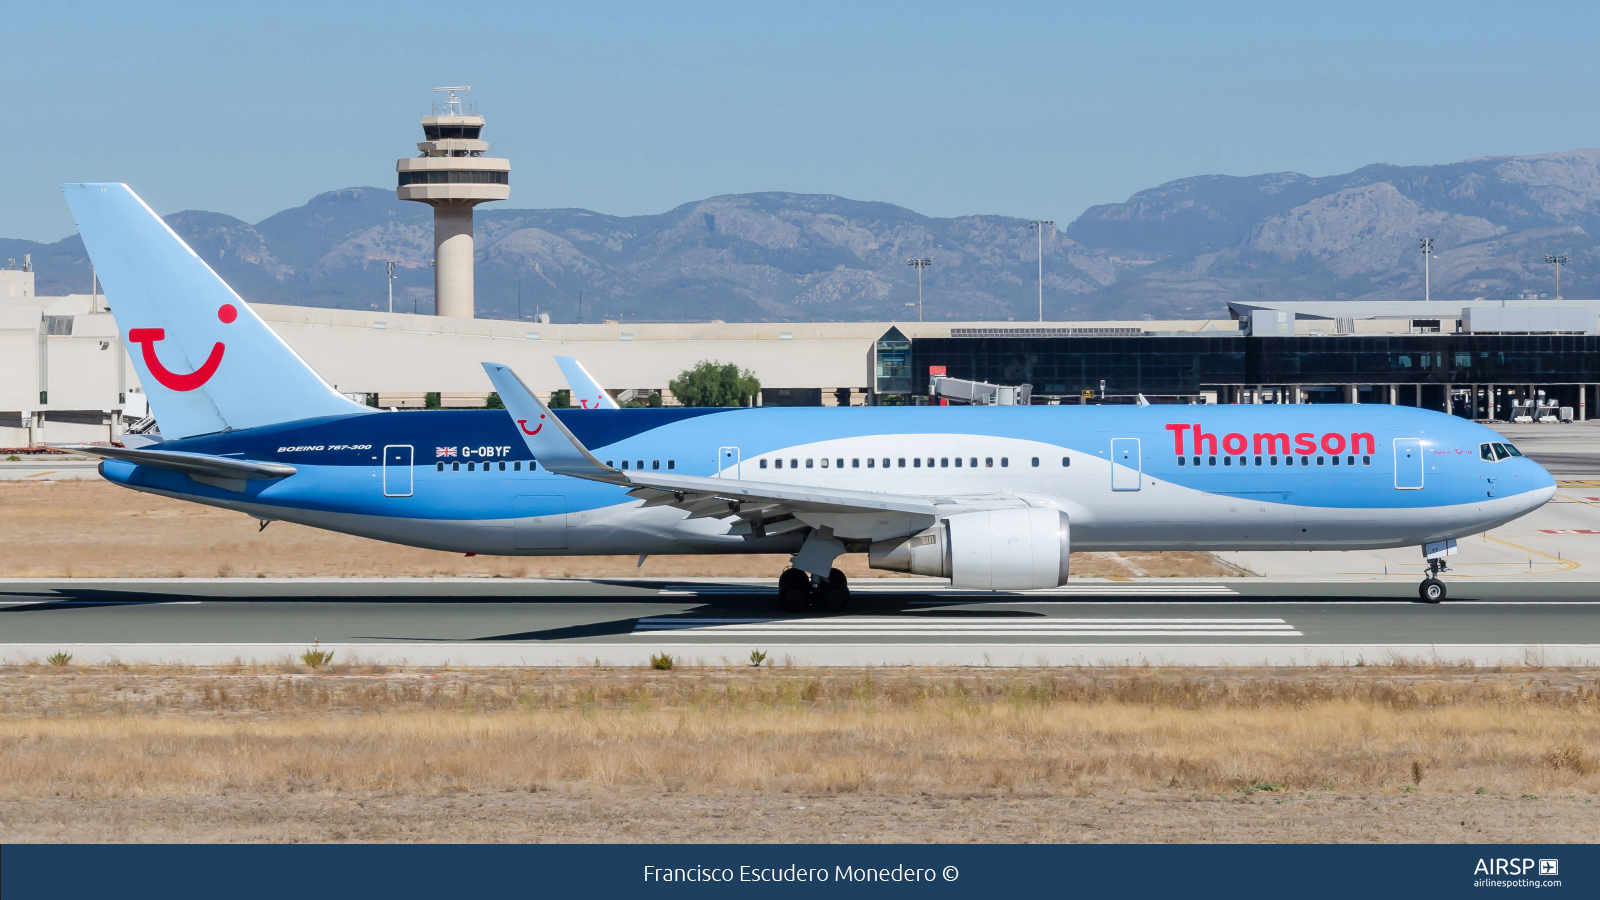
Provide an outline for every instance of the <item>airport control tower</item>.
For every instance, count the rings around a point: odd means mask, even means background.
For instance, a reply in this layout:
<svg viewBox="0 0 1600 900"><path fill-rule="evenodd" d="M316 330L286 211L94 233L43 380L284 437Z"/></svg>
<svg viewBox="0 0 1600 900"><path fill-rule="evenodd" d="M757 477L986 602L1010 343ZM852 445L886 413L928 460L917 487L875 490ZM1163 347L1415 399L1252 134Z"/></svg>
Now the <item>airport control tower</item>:
<svg viewBox="0 0 1600 900"><path fill-rule="evenodd" d="M420 156L397 160L399 199L429 203L434 209L435 292L437 316L474 317L474 275L473 208L480 203L509 198L509 160L485 157L490 145L480 139L485 119L459 97L471 87L435 87L434 91L448 94L444 102L434 104L430 115L421 119L425 140L417 144Z"/></svg>

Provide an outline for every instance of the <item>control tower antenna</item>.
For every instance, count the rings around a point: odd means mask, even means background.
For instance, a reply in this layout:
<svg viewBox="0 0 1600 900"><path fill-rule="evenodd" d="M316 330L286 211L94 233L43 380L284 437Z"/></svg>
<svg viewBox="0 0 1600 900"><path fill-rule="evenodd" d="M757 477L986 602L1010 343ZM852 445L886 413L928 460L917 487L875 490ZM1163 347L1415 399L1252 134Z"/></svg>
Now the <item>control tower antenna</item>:
<svg viewBox="0 0 1600 900"><path fill-rule="evenodd" d="M466 86L435 87L434 91L448 95L443 101L434 103L429 115L421 119L425 140L417 143L419 156L397 160L398 199L427 203L434 208L435 310L436 315L470 318L474 316L474 277L473 208L480 203L509 198L509 160L485 157L490 145L481 139L485 119L459 97L471 88Z"/></svg>

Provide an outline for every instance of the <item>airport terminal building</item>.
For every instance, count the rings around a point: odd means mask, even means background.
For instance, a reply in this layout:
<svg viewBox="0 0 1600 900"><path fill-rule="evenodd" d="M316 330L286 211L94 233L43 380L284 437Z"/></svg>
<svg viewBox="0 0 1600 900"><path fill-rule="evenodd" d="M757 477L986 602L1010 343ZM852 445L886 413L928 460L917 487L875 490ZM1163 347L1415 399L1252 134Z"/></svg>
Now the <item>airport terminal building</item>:
<svg viewBox="0 0 1600 900"><path fill-rule="evenodd" d="M1585 419L1600 380L1600 301L1435 303L1232 303L1229 317L1210 320L1058 323L645 323L555 324L255 304L251 307L339 391L381 407L420 408L430 392L446 407L482 407L490 389L479 362L507 362L543 394L566 387L553 356L575 356L613 393L659 391L671 405L670 380L702 360L735 363L760 379L762 405L867 405L929 402L930 372L1001 385L1031 384L1033 403L1125 403L1142 395L1152 403L1393 403L1430 408L1487 421L1507 421L1522 416ZM31 270L0 269L0 447L110 440L149 411L105 295L35 296Z"/></svg>

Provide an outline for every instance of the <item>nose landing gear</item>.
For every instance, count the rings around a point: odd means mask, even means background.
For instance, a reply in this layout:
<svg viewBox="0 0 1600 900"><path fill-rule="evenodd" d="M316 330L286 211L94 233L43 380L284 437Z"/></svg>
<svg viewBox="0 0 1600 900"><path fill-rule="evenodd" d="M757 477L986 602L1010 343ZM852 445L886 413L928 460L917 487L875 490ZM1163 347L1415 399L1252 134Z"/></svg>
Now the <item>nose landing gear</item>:
<svg viewBox="0 0 1600 900"><path fill-rule="evenodd" d="M1436 604L1444 600L1447 592L1444 583L1435 576L1447 569L1444 559L1440 558L1428 559L1428 575L1419 587L1419 596L1425 603Z"/></svg>

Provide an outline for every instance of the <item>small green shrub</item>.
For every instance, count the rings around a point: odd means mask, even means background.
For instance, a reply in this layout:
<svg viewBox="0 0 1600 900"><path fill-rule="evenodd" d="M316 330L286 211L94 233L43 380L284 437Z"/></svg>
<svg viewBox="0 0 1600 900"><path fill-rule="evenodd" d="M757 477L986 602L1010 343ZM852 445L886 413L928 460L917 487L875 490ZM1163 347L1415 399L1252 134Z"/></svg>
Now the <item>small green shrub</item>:
<svg viewBox="0 0 1600 900"><path fill-rule="evenodd" d="M1420 790L1420 789L1416 784L1403 784L1399 786L1400 793L1409 794L1414 793Z"/></svg>
<svg viewBox="0 0 1600 900"><path fill-rule="evenodd" d="M320 651L320 641L316 641L313 649L309 649L299 657L304 664L314 669L327 665L331 662L334 655L334 651Z"/></svg>
<svg viewBox="0 0 1600 900"><path fill-rule="evenodd" d="M1280 784L1274 783L1262 780L1259 780L1249 785L1237 787L1234 790L1248 795L1258 792L1281 792L1284 787Z"/></svg>
<svg viewBox="0 0 1600 900"><path fill-rule="evenodd" d="M761 666L768 656L764 651L758 650L753 650L749 657L751 666L756 667Z"/></svg>
<svg viewBox="0 0 1600 900"><path fill-rule="evenodd" d="M59 651L45 658L50 665L59 667L69 665L74 656L70 653Z"/></svg>
<svg viewBox="0 0 1600 900"><path fill-rule="evenodd" d="M6 461L15 462L20 461L20 457L14 454L7 456Z"/></svg>
<svg viewBox="0 0 1600 900"><path fill-rule="evenodd" d="M1480 786L1476 788L1474 793L1477 795L1486 795L1487 793L1486 788Z"/></svg>
<svg viewBox="0 0 1600 900"><path fill-rule="evenodd" d="M1521 799L1528 800L1538 800L1540 799L1539 795L1532 793L1524 793L1521 795Z"/></svg>
<svg viewBox="0 0 1600 900"><path fill-rule="evenodd" d="M663 653L651 655L650 662L652 669L665 671L674 669L675 660L669 654Z"/></svg>

